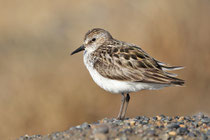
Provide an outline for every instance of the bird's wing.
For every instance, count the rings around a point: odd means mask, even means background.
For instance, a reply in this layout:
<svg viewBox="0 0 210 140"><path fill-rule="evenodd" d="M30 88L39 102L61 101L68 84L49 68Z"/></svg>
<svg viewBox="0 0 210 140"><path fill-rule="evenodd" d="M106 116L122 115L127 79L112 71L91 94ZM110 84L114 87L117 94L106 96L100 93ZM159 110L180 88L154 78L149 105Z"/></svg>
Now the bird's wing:
<svg viewBox="0 0 210 140"><path fill-rule="evenodd" d="M95 52L94 55L98 55L100 57L95 57L94 67L98 72L100 74L104 77L115 80L138 82L159 83L162 84L176 84L181 85L185 82L183 80L170 76L173 75L166 72L162 69L162 66L164 65L160 65L155 59L151 57L145 52L140 48L134 45L132 45L124 43L117 46L116 45L112 46L108 45L99 47Z"/></svg>

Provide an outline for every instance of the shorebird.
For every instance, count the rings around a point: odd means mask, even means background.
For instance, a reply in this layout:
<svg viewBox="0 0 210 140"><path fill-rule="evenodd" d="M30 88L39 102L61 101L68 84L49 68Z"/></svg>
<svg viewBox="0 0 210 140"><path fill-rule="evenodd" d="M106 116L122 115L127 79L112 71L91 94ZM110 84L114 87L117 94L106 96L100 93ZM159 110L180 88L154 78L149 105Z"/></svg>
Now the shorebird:
<svg viewBox="0 0 210 140"><path fill-rule="evenodd" d="M184 84L184 80L176 78L176 74L171 73L167 72L167 71L180 69L184 67L176 66L170 66L157 60L150 56L138 46L133 44L127 43L113 38L111 34L107 31L103 29L97 28L88 31L85 35L84 41L83 45L71 53L71 55L79 52L84 50L83 58L85 66L86 66L91 76L97 85L109 92L123 95L122 96L122 101L119 113L117 119L124 119L127 109L130 98L129 93L138 91L146 89L149 90L153 90L160 89L164 87L176 86L176 85L180 86Z"/></svg>

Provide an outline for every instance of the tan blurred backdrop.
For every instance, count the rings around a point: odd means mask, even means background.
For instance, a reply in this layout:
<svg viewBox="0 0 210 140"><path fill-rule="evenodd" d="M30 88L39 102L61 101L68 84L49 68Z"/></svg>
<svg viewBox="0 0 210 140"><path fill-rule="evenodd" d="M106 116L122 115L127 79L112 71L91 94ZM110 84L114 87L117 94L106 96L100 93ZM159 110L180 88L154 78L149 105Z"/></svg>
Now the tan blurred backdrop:
<svg viewBox="0 0 210 140"><path fill-rule="evenodd" d="M163 114L172 116L177 115L191 115L198 112L210 113L210 85L210 12L210 0L178 0L174 1L160 0L114 0L105 1L89 0L84 1L74 0L62 0L58 1L52 0L0 0L0 125L0 135L1 139L14 139L25 134L46 134L52 132L64 130L76 125L86 122L90 123L106 117L116 117L121 103L121 96L108 93L103 90L96 85L91 78L83 63L82 53L72 56L68 54L81 45L83 40L84 35L90 28L99 27L109 30L115 38L139 45L149 54L159 60L174 65L184 65L186 69L175 72L182 78L186 80L186 87L177 87L167 88L157 91L144 91L137 93L131 95L131 101L128 109L127 116L134 117L139 115L154 116L159 114Z"/></svg>

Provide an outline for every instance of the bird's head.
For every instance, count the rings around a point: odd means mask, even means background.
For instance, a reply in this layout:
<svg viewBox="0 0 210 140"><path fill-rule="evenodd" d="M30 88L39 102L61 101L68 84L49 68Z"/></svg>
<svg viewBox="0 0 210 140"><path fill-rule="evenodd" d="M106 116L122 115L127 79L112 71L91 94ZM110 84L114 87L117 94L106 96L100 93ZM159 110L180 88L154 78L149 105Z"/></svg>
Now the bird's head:
<svg viewBox="0 0 210 140"><path fill-rule="evenodd" d="M112 39L112 38L111 34L107 31L103 29L99 28L95 28L93 29L88 31L85 35L84 42L82 46L81 46L70 54L72 55L81 51L85 50L89 51L93 51L96 50L96 49L107 41L111 39Z"/></svg>

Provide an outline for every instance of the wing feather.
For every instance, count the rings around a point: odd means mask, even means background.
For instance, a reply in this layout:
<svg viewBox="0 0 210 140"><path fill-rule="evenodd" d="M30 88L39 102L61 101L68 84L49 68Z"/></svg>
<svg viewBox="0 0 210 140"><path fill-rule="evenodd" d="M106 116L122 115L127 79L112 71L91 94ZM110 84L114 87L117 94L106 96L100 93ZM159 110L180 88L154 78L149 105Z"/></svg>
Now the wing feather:
<svg viewBox="0 0 210 140"><path fill-rule="evenodd" d="M166 66L162 64L164 63L159 64L159 61L157 61L153 58L151 57L145 52L140 48L134 45L129 44L125 43L121 43L121 45L118 41L117 46L115 43L112 47L112 44L104 45L100 46L94 53L93 55L97 55L101 57L95 57L94 68L103 76L110 79L117 80L125 81L138 82L159 83L160 84L175 84L180 85L184 84L184 81L180 79L176 78L172 76L173 74L165 72L162 68L166 68L170 69L171 68ZM172 67L171 67L172 70L174 68Z"/></svg>

